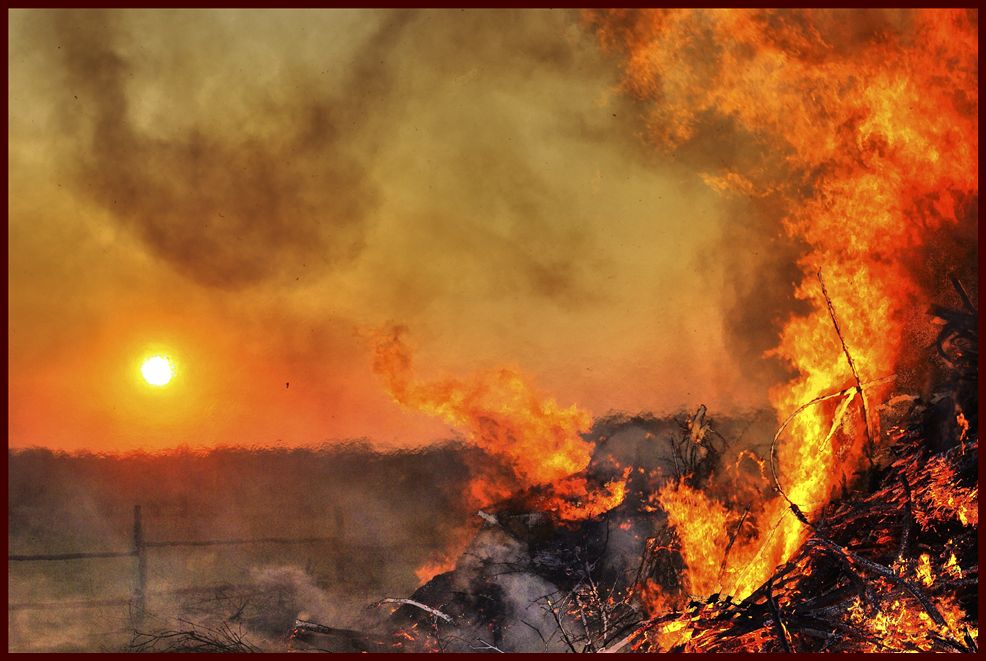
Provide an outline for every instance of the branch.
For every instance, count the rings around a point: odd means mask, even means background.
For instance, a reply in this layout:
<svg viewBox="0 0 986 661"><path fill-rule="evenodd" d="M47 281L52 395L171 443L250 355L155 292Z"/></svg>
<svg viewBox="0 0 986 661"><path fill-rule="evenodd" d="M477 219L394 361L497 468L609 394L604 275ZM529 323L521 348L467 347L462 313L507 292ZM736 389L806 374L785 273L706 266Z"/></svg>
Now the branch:
<svg viewBox="0 0 986 661"><path fill-rule="evenodd" d="M479 651L490 651L500 653L505 653L503 650L491 644L480 638L476 640L482 644L482 647L478 647L470 645L471 649Z"/></svg>
<svg viewBox="0 0 986 661"><path fill-rule="evenodd" d="M603 649L599 650L599 653L616 653L628 644L638 633L636 630L619 641Z"/></svg>
<svg viewBox="0 0 986 661"><path fill-rule="evenodd" d="M773 596L773 579L766 585L766 592L767 602L775 623L779 638L786 653L791 653L794 651L792 647L789 633L781 616L779 606Z"/></svg>
<svg viewBox="0 0 986 661"><path fill-rule="evenodd" d="M874 442L871 433L864 392L862 384L852 356L847 346L839 325L837 319L832 301L828 294L822 275L821 269L818 270L817 276L821 286L822 293L825 299L828 311L856 384L856 389L860 396L861 407L867 439L868 448L875 448ZM872 456L867 456L872 468L873 462Z"/></svg>
<svg viewBox="0 0 986 661"><path fill-rule="evenodd" d="M917 599L935 624L947 627L947 622L932 602L923 591L910 581L900 576L890 568L866 558L833 541L817 535L814 539L815 543L819 544L833 551L850 565L854 563L872 571L907 590Z"/></svg>
<svg viewBox="0 0 986 661"><path fill-rule="evenodd" d="M770 446L769 457L769 465L776 490L793 506L795 505L781 487L777 473L776 460L776 448L782 434L791 422L802 412L813 405L838 397L846 397L857 388L849 387L838 391L819 396L800 406L785 419L776 432ZM877 385L896 378L896 374L892 374L869 382L865 385Z"/></svg>
<svg viewBox="0 0 986 661"><path fill-rule="evenodd" d="M453 618L439 610L414 600L403 598L385 598L373 604L373 606L378 606L382 604L389 603L412 606L416 607L429 613L436 617L440 618L451 624L454 623Z"/></svg>
<svg viewBox="0 0 986 661"><path fill-rule="evenodd" d="M563 639L573 653L578 653L571 639L568 635L564 628L560 618L553 605L550 598L546 598L548 608L552 615L561 634Z"/></svg>
<svg viewBox="0 0 986 661"><path fill-rule="evenodd" d="M950 279L954 288L960 297L966 309L975 315L978 314L977 308L973 304L965 289L955 274L951 274Z"/></svg>

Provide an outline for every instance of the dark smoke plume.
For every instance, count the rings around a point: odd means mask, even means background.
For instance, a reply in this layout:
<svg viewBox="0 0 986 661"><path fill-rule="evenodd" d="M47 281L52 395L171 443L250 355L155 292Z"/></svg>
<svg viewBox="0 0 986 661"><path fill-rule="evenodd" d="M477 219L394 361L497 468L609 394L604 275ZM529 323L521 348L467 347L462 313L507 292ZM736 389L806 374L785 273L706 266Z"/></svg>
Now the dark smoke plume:
<svg viewBox="0 0 986 661"><path fill-rule="evenodd" d="M207 108L207 121L200 119L176 133L163 135L153 126L142 126L136 114L141 101L131 83L140 66L142 35L120 29L117 16L91 11L55 14L53 32L42 46L57 50L66 93L60 112L73 137L71 171L74 185L124 223L156 255L201 284L236 289L278 276L291 267L345 263L360 253L378 192L351 142L361 130L361 117L388 89L387 46L406 21L406 16L382 23L378 33L368 41L340 88L329 90L309 73L288 71L280 88L260 98L237 89L234 81L222 94L229 105Z"/></svg>

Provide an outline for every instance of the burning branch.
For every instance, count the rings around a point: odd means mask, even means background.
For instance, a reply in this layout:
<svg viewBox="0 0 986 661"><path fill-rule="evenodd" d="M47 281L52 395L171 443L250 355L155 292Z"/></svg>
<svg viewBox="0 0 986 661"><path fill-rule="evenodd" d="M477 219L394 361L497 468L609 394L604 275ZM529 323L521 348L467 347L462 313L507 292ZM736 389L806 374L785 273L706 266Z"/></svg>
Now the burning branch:
<svg viewBox="0 0 986 661"><path fill-rule="evenodd" d="M838 322L833 303L827 291L820 268L817 273L817 277L821 286L821 290L827 306L828 311L845 356L856 384L856 390L860 397L860 402L866 436L867 449L866 454L871 470L874 462L873 455L875 446L870 427L869 418L867 411L866 399L862 383L853 358L847 346Z"/></svg>
<svg viewBox="0 0 986 661"><path fill-rule="evenodd" d="M851 386L838 391L821 395L800 406L788 416L780 426L774 436L769 451L769 464L775 488L785 499L791 505L796 505L788 496L780 484L777 468L776 449L782 434L798 415L812 406L839 397L844 397L843 407L848 405L859 391L860 386ZM896 375L890 375L885 377L868 382L867 385L877 385L888 382L896 378ZM837 427L835 420L829 431L830 436ZM836 420L842 419L837 413Z"/></svg>
<svg viewBox="0 0 986 661"><path fill-rule="evenodd" d="M790 653L793 651L789 631L785 625L780 612L780 608L773 596L773 579L766 584L766 597L781 643L785 652Z"/></svg>

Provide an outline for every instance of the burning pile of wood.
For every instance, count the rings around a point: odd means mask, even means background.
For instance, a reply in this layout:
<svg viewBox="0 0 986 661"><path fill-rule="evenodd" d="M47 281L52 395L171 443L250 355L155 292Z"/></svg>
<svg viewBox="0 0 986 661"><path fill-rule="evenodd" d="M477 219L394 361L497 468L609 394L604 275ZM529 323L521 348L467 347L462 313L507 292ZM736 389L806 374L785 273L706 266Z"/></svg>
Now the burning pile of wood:
<svg viewBox="0 0 986 661"><path fill-rule="evenodd" d="M437 576L408 599L386 600L395 610L373 636L299 622L294 630L296 644L323 649L432 651L564 651L575 652L684 651L690 652L919 651L977 651L978 526L977 311L959 286L965 310L934 309L944 324L936 344L947 369L943 384L929 397L898 397L887 404L884 420L896 417L897 424L885 430L886 451L832 501L808 516L793 502L788 511L804 525L808 537L789 561L749 596L738 600L726 594L686 595L680 577L686 568L676 546L676 533L659 510L640 506L647 498L629 493L625 503L597 517L566 526L547 513L523 509L537 498L528 492L501 504L492 512L480 512L484 525L454 571ZM716 469L721 449L701 409L669 444L674 476L681 480ZM654 522L634 571L615 558L613 536L640 525L642 515Z"/></svg>
<svg viewBox="0 0 986 661"><path fill-rule="evenodd" d="M677 423L641 416L618 416L598 422L592 434L599 444L590 466L576 477L587 485L576 493L590 494L617 479L626 491L619 504L602 513L571 518L556 508L592 507L574 496L562 504L551 485L531 487L477 513L475 534L453 569L435 576L407 598L387 598L372 604L358 631L300 619L295 622L288 641L291 648L314 651L795 652L848 651L978 651L978 416L978 311L956 281L963 310L933 309L942 326L936 345L942 362L937 389L924 396L897 396L880 406L883 436L863 470L826 504L808 512L788 499L786 512L806 533L796 551L764 581L745 595L691 593L681 533L655 496L666 484L684 485L693 490L722 489L716 478L758 454L761 480L749 493L786 498L775 470L772 487L764 467L774 451L740 439L746 430L740 422L713 424L704 408ZM235 629L188 628L136 639L133 649L255 650ZM715 557L702 559L722 578L749 509L727 527L734 532ZM624 443L631 430L638 445Z"/></svg>
<svg viewBox="0 0 986 661"><path fill-rule="evenodd" d="M892 430L891 463L868 472L860 488L832 502L811 521L792 503L791 510L811 532L795 556L749 597L736 603L725 595L712 595L681 610L660 614L648 620L617 645L641 651L942 651L976 652L978 635L977 589L978 585L977 534L978 528L977 313L959 286L966 310L934 310L945 323L936 344L949 369L947 382L927 401L913 399L902 423Z"/></svg>

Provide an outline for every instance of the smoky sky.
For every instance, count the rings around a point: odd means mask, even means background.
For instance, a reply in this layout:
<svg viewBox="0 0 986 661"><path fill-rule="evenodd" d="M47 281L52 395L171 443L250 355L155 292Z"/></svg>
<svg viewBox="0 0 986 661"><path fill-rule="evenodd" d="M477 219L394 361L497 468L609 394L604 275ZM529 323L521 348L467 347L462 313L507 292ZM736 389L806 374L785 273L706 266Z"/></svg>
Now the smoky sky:
<svg viewBox="0 0 986 661"><path fill-rule="evenodd" d="M793 315L808 312L807 304L794 298L794 284L802 274L796 260L805 252L805 244L782 230L780 220L791 210L792 196L776 193L759 197L730 196L725 201L725 219L705 259L718 261L722 269L708 269L723 279L711 287L723 311L724 336L732 353L744 368L745 376L764 387L790 378L791 374L778 359L764 357L765 353L776 345L782 325ZM741 172L783 172L786 152L775 144L765 144L723 115L706 112L699 120L693 137L677 149L676 157L696 171L709 172L731 169Z"/></svg>
<svg viewBox="0 0 986 661"><path fill-rule="evenodd" d="M340 85L331 90L300 70L285 72L292 84L264 97L244 93L233 79L189 126L171 135L160 135L135 120L132 79L141 72L136 61L142 57L142 30L121 31L115 16L100 12L57 13L50 36L40 47L57 50L65 95L60 104L62 120L74 138L68 157L75 186L111 212L113 218L129 227L149 249L182 273L202 283L222 287L240 287L282 274L288 266L310 262L330 266L352 259L360 251L376 196L375 184L368 178L362 158L352 152L352 135L361 131L361 116L388 90L387 45L401 28L403 16L383 23L369 40ZM248 113L264 117L263 131L239 124ZM230 37L219 32L207 36L221 41ZM232 123L232 132L214 129ZM241 65L247 70L254 64L246 59Z"/></svg>
<svg viewBox="0 0 986 661"><path fill-rule="evenodd" d="M427 12L384 12L366 17L362 38L354 40L343 57L318 53L239 52L247 33L216 21L196 21L193 16L176 14L152 21L110 12L59 12L37 27L38 43L59 80L56 114L62 135L61 167L78 193L92 199L169 266L202 285L233 289L275 280L302 270L322 271L349 266L364 250L386 182L371 172L376 154L400 132L407 100L428 99L419 73L410 70L403 51L413 47L416 58L438 69L447 58L465 58L489 79L540 68L567 76L577 72L580 61L571 43L541 39L521 15L467 14L451 27ZM523 135L506 144L451 107L447 124L430 138L448 143L449 166L471 176L457 180L455 196L466 201L481 221L463 225L459 217L420 219L420 233L449 241L498 269L495 287L526 292L571 305L591 295L590 278L580 271L592 267L592 248L575 223L561 226L545 218L561 209L570 217L579 212L548 186L526 154ZM176 81L160 74L175 63L148 38L155 33L167 34L169 48L184 52L186 67ZM250 84L251 70L264 66L263 55L276 61L276 79L266 87ZM234 67L215 65L205 44L227 44L235 53ZM558 115L557 131L591 133L576 113ZM491 233L482 219L493 214L506 220L499 230ZM152 100L161 104L152 117L144 112ZM431 283L422 283L417 294L427 299ZM470 33L479 39L466 45Z"/></svg>
<svg viewBox="0 0 986 661"><path fill-rule="evenodd" d="M670 411L705 403L712 409L761 406L777 374L759 355L775 343L777 326L791 308L793 260L800 248L771 226L762 200L727 199L699 176L709 161L749 159L752 141L718 118L674 155L654 148L647 135L650 106L623 91L619 57L604 51L578 11L29 11L11 14L11 433L16 445L173 445L178 442L312 442L366 436L385 443L446 437L452 430L397 408L373 373L362 330L406 324L424 378L462 375L505 366L519 370L563 405L577 404L591 411ZM175 391L172 408L146 411L151 402L127 381L128 360L154 342L184 357L188 398Z"/></svg>

